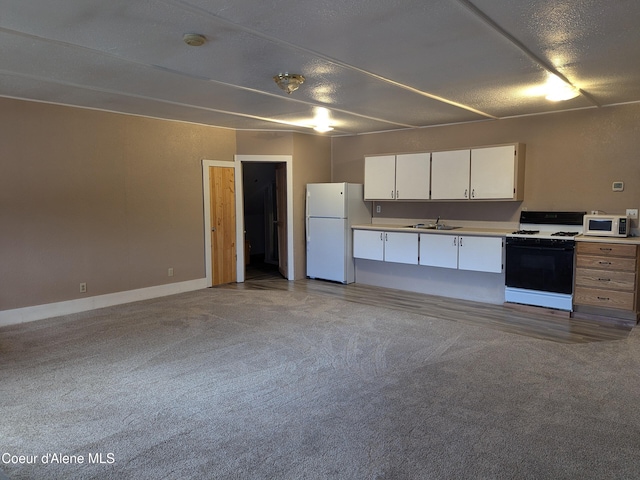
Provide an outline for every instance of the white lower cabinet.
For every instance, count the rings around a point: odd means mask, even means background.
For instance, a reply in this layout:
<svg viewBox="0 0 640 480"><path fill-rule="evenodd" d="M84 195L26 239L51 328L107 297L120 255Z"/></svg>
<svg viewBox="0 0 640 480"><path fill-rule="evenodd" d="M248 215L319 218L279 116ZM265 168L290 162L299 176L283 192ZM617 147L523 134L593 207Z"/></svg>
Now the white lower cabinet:
<svg viewBox="0 0 640 480"><path fill-rule="evenodd" d="M359 258L382 261L417 265L419 248L418 244L419 238L418 234L398 232L389 232L370 230L354 230L353 247L353 253L355 258Z"/></svg>
<svg viewBox="0 0 640 480"><path fill-rule="evenodd" d="M502 237L463 236L440 234L420 234L420 265L484 272L499 273L503 272L503 259L504 243Z"/></svg>
<svg viewBox="0 0 640 480"><path fill-rule="evenodd" d="M498 273L503 272L504 242L501 237L459 236L458 269L465 270Z"/></svg>
<svg viewBox="0 0 640 480"><path fill-rule="evenodd" d="M385 232L384 260L389 262L418 265L419 243L419 234L395 232Z"/></svg>
<svg viewBox="0 0 640 480"><path fill-rule="evenodd" d="M420 234L420 265L431 266L458 269L458 236L435 234Z"/></svg>
<svg viewBox="0 0 640 480"><path fill-rule="evenodd" d="M358 258L382 261L384 260L384 232L372 230L353 230L353 254L354 258Z"/></svg>
<svg viewBox="0 0 640 480"><path fill-rule="evenodd" d="M504 242L502 237L466 236L432 233L434 234L424 234L355 229L353 233L353 253L356 258L406 264L430 266L472 271L499 273L503 272Z"/></svg>

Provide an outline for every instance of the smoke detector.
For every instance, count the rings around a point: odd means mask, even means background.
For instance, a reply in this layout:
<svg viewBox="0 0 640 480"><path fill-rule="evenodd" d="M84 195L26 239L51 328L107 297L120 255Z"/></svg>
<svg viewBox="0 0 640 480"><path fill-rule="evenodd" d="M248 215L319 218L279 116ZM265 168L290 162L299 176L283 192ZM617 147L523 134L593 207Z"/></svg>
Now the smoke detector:
<svg viewBox="0 0 640 480"><path fill-rule="evenodd" d="M204 35L193 33L188 33L183 35L183 40L187 45L196 47L201 46L206 42L206 38Z"/></svg>

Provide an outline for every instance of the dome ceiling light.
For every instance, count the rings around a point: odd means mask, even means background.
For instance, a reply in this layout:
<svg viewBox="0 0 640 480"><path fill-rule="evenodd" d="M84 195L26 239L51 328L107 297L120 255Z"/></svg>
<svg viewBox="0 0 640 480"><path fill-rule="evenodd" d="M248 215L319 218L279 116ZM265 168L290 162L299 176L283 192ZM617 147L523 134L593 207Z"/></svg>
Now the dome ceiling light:
<svg viewBox="0 0 640 480"><path fill-rule="evenodd" d="M290 94L294 91L298 89L301 84L305 81L305 77L303 75L295 74L283 73L285 74L279 74L273 77L274 80L279 87L288 94Z"/></svg>

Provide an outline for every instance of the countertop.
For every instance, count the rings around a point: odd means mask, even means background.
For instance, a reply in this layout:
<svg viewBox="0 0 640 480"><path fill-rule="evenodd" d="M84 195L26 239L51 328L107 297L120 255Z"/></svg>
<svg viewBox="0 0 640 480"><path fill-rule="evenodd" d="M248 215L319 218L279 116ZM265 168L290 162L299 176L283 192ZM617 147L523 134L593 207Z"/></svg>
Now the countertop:
<svg viewBox="0 0 640 480"><path fill-rule="evenodd" d="M422 233L429 234L461 235L459 234L503 237L512 232L513 229L490 228L478 227L467 227L463 226L450 230L441 230L422 228L414 228L400 225L390 224L360 224L358 225L352 225L352 229L356 230L372 230L390 232L404 232L420 234Z"/></svg>
<svg viewBox="0 0 640 480"><path fill-rule="evenodd" d="M421 233L430 234L458 235L462 234L467 235L495 236L502 237L507 235L513 232L513 228L509 229L501 228L491 228L472 226L463 226L450 230L441 230L422 228L414 228L406 226L394 224L357 224L352 226L353 230L372 230L390 232L403 232L421 234ZM599 237L578 235L575 240L580 242L625 244L640 245L640 237Z"/></svg>
<svg viewBox="0 0 640 480"><path fill-rule="evenodd" d="M640 237L603 237L585 236L581 235L581 236L576 237L576 241L582 242L599 243L629 244L636 245L640 245Z"/></svg>

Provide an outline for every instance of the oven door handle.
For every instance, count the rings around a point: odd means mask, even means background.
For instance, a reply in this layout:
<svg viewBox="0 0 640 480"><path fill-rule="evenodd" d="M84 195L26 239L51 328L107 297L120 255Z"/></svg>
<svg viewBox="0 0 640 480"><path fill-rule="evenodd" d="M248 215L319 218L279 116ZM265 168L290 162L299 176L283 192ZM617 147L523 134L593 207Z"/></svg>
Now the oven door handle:
<svg viewBox="0 0 640 480"><path fill-rule="evenodd" d="M575 247L566 247L560 246L556 247L552 246L541 246L523 245L519 245L507 244L507 248L515 248L527 250L546 251L573 251Z"/></svg>

